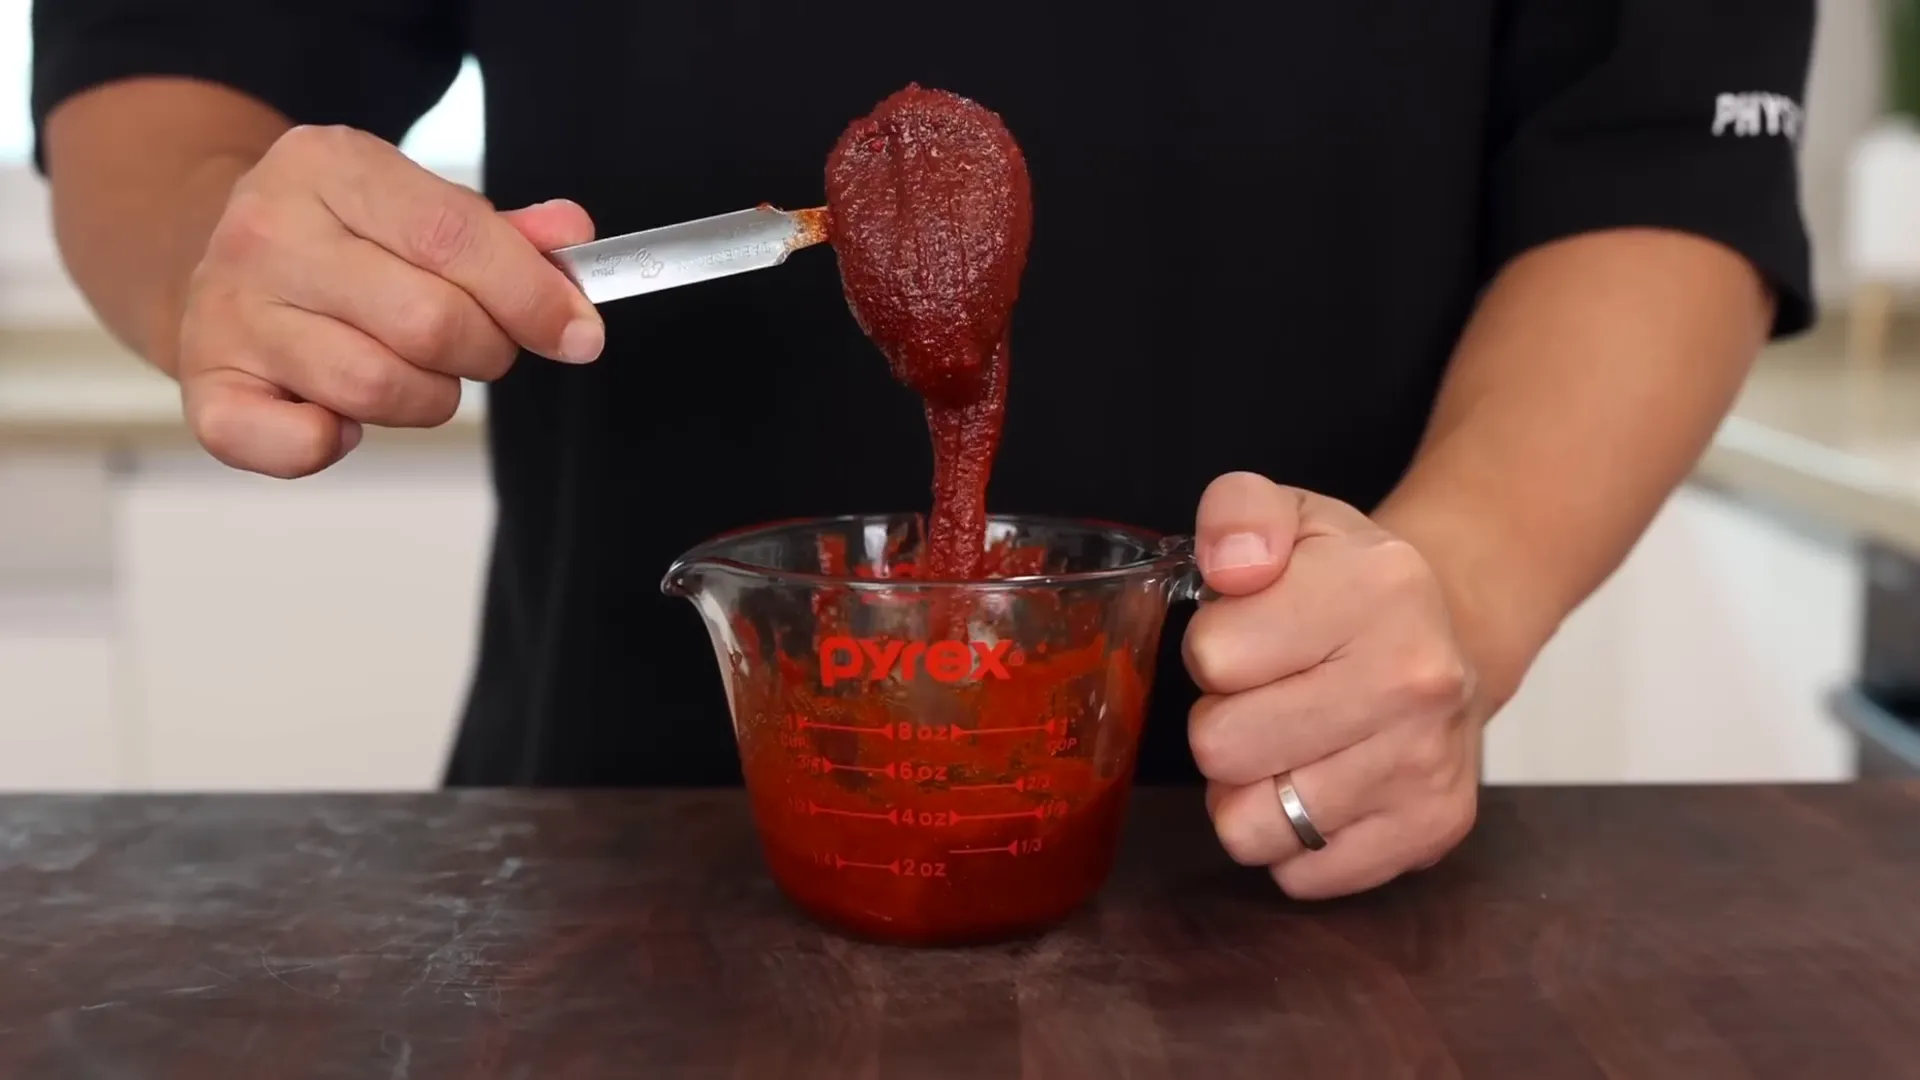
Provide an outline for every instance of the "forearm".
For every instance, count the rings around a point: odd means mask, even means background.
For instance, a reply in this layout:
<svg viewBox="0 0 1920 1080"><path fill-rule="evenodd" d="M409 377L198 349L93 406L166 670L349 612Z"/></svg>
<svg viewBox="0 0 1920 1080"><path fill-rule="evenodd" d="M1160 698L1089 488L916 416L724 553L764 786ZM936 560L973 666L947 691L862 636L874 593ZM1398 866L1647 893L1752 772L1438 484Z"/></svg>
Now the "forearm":
<svg viewBox="0 0 1920 1080"><path fill-rule="evenodd" d="M181 79L137 79L103 86L65 102L47 119L46 164L52 188L55 235L70 273L103 322L122 342L171 375L186 287L235 183L291 125L276 111L250 98L211 84Z"/></svg>
<svg viewBox="0 0 1920 1080"><path fill-rule="evenodd" d="M1480 664L1484 698L1495 708L1506 700L1561 620L1613 572L1706 447L1767 336L1773 305L1759 277L1739 255L1694 236L1633 230L1579 237L1532 252L1511 264L1488 291L1458 347L1413 467L1374 516L1421 551L1445 584L1463 643Z"/></svg>

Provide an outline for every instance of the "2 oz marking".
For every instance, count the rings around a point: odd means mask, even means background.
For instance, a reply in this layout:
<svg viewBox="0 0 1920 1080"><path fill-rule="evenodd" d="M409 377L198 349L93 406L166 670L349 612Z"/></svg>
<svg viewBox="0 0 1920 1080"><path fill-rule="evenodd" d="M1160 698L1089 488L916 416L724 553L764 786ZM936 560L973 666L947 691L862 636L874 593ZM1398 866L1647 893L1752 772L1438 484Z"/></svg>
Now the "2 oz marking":
<svg viewBox="0 0 1920 1080"><path fill-rule="evenodd" d="M860 869L883 870L900 877L947 878L947 864L942 861L927 861L908 858L896 859L887 863L849 860L832 853L822 853L815 856L813 861L822 866L834 869Z"/></svg>

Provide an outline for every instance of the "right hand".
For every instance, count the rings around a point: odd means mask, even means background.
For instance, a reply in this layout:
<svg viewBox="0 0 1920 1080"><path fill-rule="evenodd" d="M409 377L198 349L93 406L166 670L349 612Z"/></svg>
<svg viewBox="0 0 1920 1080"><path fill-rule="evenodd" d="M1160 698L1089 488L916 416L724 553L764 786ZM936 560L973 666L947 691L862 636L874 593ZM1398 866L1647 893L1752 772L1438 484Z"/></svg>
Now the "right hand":
<svg viewBox="0 0 1920 1080"><path fill-rule="evenodd" d="M491 381L506 373L521 348L552 359L584 364L599 356L605 329L596 308L542 252L593 239L594 225L579 205L557 200L503 215L477 193L431 174L377 137L350 129L302 127L288 131L236 185L187 288L176 369L189 427L212 455L229 466L283 478L309 475L336 462L360 442L363 426L434 427L452 419L461 398L460 378Z"/></svg>

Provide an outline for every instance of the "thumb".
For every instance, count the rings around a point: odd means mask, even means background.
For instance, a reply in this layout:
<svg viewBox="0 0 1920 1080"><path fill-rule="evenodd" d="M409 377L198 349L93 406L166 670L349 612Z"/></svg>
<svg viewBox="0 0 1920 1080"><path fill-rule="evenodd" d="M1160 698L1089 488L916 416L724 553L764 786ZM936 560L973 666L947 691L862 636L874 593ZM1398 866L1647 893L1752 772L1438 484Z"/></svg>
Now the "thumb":
<svg viewBox="0 0 1920 1080"><path fill-rule="evenodd" d="M1300 529L1304 493L1246 471L1220 475L1204 491L1198 510L1195 537L1196 558L1208 586L1225 597L1259 592L1279 580Z"/></svg>
<svg viewBox="0 0 1920 1080"><path fill-rule="evenodd" d="M539 250L545 252L594 240L596 227L587 212L576 203L565 199L555 199L500 215Z"/></svg>

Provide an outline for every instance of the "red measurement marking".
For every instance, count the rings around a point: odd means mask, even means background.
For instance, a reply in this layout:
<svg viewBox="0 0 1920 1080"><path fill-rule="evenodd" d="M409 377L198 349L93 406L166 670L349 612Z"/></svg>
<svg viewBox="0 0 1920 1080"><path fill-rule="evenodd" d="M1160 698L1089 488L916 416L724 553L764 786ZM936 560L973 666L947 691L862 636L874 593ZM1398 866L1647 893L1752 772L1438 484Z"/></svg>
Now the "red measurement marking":
<svg viewBox="0 0 1920 1080"><path fill-rule="evenodd" d="M809 814L815 815L822 814L855 818L887 821L891 823L898 823L898 811L873 812L849 810L822 806L809 800L807 804Z"/></svg>
<svg viewBox="0 0 1920 1080"><path fill-rule="evenodd" d="M964 820L971 821L1004 820L1022 818L1044 819L1048 812L1046 807L1033 808L1035 809L1000 813L975 814L971 813L967 814L954 813L951 818L956 822Z"/></svg>
<svg viewBox="0 0 1920 1080"><path fill-rule="evenodd" d="M1069 722L1064 718L1055 718L1039 725L987 728L973 730L967 733L975 736L1034 733L1043 733L1053 736L1064 736Z"/></svg>
<svg viewBox="0 0 1920 1080"><path fill-rule="evenodd" d="M862 862L847 860L837 855L831 856L833 866L837 869L852 868L885 870L897 875L900 871L899 859L889 863Z"/></svg>
<svg viewBox="0 0 1920 1080"><path fill-rule="evenodd" d="M979 848L953 849L949 853L954 855L977 854L1016 854L1016 844L1009 844L995 847Z"/></svg>
<svg viewBox="0 0 1920 1080"><path fill-rule="evenodd" d="M953 855L976 854L1000 854L1018 856L1037 853L1043 850L1043 839L1035 838L1016 840L1006 845L978 848L953 849L948 853Z"/></svg>
<svg viewBox="0 0 1920 1080"><path fill-rule="evenodd" d="M1027 791L1044 790L1050 787L1051 778L1044 776L1024 776L1007 783L995 783L968 785L953 785L948 789L955 792L966 791L1001 790Z"/></svg>
<svg viewBox="0 0 1920 1080"><path fill-rule="evenodd" d="M893 730L891 726L839 725L808 720L804 718L796 718L796 726L803 731L809 729L850 732L860 734L879 735L893 739Z"/></svg>
<svg viewBox="0 0 1920 1080"><path fill-rule="evenodd" d="M835 869L853 868L858 869L884 870L896 876L935 878L947 878L947 867L944 861L926 861L909 858L896 859L888 863L883 863L848 860L837 854L823 853L814 856L814 861L823 866Z"/></svg>
<svg viewBox="0 0 1920 1080"><path fill-rule="evenodd" d="M896 773L895 766L891 764L884 766L865 766L835 763L823 757L816 757L811 760L814 771L821 773L840 771L885 775L892 778Z"/></svg>

